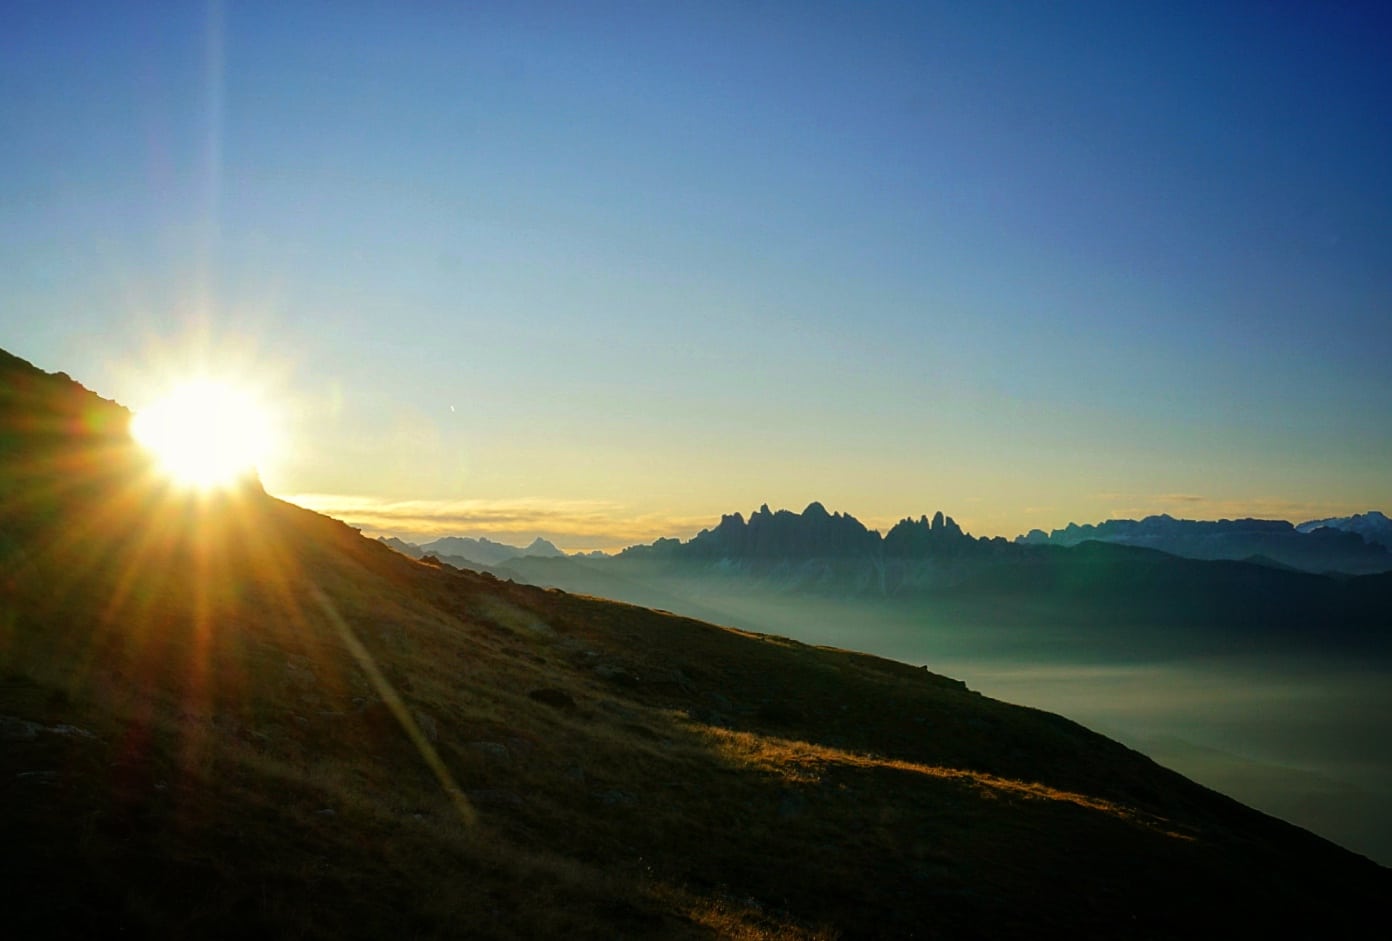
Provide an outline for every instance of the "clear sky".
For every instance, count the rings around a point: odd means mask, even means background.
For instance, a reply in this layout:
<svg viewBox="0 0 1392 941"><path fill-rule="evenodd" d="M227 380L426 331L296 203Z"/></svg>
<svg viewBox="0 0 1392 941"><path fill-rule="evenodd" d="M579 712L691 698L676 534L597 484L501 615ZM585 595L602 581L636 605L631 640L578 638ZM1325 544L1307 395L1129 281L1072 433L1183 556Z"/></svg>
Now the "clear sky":
<svg viewBox="0 0 1392 941"><path fill-rule="evenodd" d="M1253 514L1298 519L1392 506L1392 22L1385 4L1249 3L707 3L0 3L0 346L137 408L173 375L202 366L255 385L282 409L286 446L263 473L267 487L385 531L551 538L575 549L693 534L728 511L822 503L880 526L941 508L980 536L1165 511L1199 519Z"/></svg>

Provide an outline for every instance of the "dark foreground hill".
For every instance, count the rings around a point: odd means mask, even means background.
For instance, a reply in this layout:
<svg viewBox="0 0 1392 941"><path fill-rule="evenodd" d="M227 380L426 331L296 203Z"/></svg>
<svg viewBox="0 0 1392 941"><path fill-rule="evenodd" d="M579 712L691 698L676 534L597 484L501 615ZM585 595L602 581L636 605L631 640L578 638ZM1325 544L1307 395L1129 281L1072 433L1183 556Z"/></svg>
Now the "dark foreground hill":
<svg viewBox="0 0 1392 941"><path fill-rule="evenodd" d="M123 442L124 413L67 381L3 357L0 381L0 739L6 933L16 936L575 937L1144 937L1348 934L1379 916L1392 883L1388 870L1198 786L1063 718L986 699L922 668L720 628L640 608L523 586L408 559L338 523L268 497L251 483L235 494L198 499L170 494Z"/></svg>

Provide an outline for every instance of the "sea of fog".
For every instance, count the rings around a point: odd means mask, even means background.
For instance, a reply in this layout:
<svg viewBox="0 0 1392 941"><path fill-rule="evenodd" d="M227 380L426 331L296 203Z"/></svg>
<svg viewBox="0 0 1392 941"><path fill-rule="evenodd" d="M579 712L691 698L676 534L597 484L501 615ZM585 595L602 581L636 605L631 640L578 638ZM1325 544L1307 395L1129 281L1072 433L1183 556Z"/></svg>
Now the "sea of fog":
<svg viewBox="0 0 1392 941"><path fill-rule="evenodd" d="M1126 643L1098 644L1096 636L1077 636L1057 627L1035 631L939 623L906 612L896 617L855 602L792 603L705 595L703 603L720 609L728 625L787 636L803 642L865 651L920 666L966 682L969 687L991 697L1061 714L1146 754L1187 777L1387 865L1392 865L1392 665L1330 656L1241 652L1194 654L1152 643L1131 651Z"/></svg>
<svg viewBox="0 0 1392 941"><path fill-rule="evenodd" d="M1386 672L1370 670L1353 662L1228 658L1141 664L1016 663L985 659L936 661L931 668L963 680L987 696L1057 712L1145 753L1162 764L1249 805L1306 828L1389 866L1392 862L1392 685Z"/></svg>

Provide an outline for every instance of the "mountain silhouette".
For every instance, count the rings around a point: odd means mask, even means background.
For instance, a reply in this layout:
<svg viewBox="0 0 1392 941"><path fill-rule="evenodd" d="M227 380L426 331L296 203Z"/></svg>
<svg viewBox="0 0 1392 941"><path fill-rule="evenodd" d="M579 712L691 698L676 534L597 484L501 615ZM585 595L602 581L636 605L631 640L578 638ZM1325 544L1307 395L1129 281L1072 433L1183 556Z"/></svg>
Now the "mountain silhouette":
<svg viewBox="0 0 1392 941"><path fill-rule="evenodd" d="M781 599L822 598L871 603L930 623L944 619L984 625L1074 625L1088 631L1089 644L1116 649L1135 647L1178 654L1268 647L1384 655L1392 650L1392 572L1352 576L1317 574L1269 556L1194 558L1117 539L1081 539L1098 528L1071 527L1066 548L1051 541L974 538L943 513L900 521L883 538L847 514L830 514L817 502L801 514L761 507L746 521L736 512L686 542L669 539L628 549L611 559L542 566L515 559L498 572L535 584L588 592L599 590L603 578L614 577L624 599L647 604L664 592L673 610L704 616L721 597ZM1294 539L1306 546L1305 560L1353 550L1364 562L1386 554L1354 533L1325 529L1302 535L1286 522L1246 521L1199 524L1167 519L1142 531L1187 534L1201 545L1242 552L1275 540L1288 549ZM1102 528L1103 535L1131 534L1135 529L1117 521Z"/></svg>
<svg viewBox="0 0 1392 941"><path fill-rule="evenodd" d="M1392 549L1392 520L1380 511L1372 510L1347 517L1307 521L1296 526L1297 530L1303 533L1313 533L1320 529L1325 528L1356 533L1369 543Z"/></svg>
<svg viewBox="0 0 1392 941"><path fill-rule="evenodd" d="M1311 522L1296 526L1284 520L1247 519L1208 521L1184 520L1161 514L1139 520L1115 519L1096 524L1071 524L1047 534L1037 529L1015 541L1027 545L1073 546L1091 540L1156 549L1187 558L1211 560L1240 560L1259 557L1311 572L1341 572L1351 574L1367 574L1392 571L1392 549L1364 536L1381 531L1373 513L1365 517Z"/></svg>
<svg viewBox="0 0 1392 941"><path fill-rule="evenodd" d="M619 555L634 558L662 557L687 560L717 559L744 560L869 559L887 557L928 558L973 552L979 541L963 532L953 519L938 511L931 522L926 516L916 521L907 518L897 523L883 539L877 531L870 530L848 513L829 513L821 503L813 502L800 514L785 510L771 511L766 503L746 519L739 513L724 515L714 528L702 531L689 541L663 539L646 546L631 547Z"/></svg>
<svg viewBox="0 0 1392 941"><path fill-rule="evenodd" d="M559 558L566 554L547 540L537 537L527 547L519 547L493 541L487 538L443 537L415 547L418 554L430 554L454 564L496 565L514 558L525 557Z"/></svg>

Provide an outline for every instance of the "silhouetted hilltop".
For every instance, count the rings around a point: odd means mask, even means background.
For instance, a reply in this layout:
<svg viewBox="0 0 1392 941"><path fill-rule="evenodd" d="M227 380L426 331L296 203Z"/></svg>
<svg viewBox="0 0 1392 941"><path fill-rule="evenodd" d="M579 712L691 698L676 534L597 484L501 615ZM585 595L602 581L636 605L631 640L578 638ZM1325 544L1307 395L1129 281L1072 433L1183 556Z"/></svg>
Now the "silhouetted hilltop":
<svg viewBox="0 0 1392 941"><path fill-rule="evenodd" d="M148 461L130 446L129 435L130 414L124 408L87 390L64 373L49 374L0 349L0 454L6 465L0 481L0 501L17 498L9 490L27 486L30 499L59 500L66 491L122 478Z"/></svg>
<svg viewBox="0 0 1392 941"><path fill-rule="evenodd" d="M1020 545L1072 546L1091 540L1151 548L1187 558L1213 560L1237 560L1258 556L1310 572L1336 571L1357 574L1392 571L1392 551L1385 546L1367 542L1352 526L1338 527L1309 523L1297 527L1287 521L1254 519L1206 521L1184 520L1161 514L1139 520L1115 519L1096 524L1071 524L1047 534L1038 529L1016 539Z"/></svg>

